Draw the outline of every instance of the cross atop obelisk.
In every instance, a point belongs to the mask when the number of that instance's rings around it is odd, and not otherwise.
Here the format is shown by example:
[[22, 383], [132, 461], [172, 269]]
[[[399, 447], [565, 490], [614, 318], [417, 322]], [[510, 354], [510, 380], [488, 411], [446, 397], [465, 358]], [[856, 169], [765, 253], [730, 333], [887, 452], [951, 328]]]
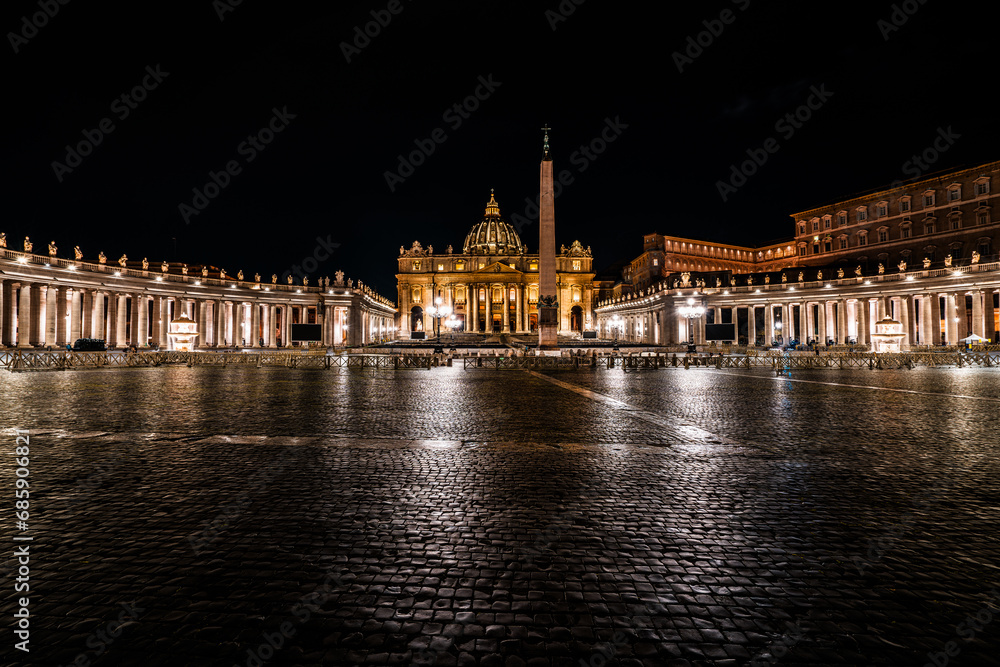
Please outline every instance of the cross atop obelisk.
[[540, 170], [539, 225], [539, 297], [538, 302], [539, 350], [549, 350], [558, 349], [558, 336], [559, 310], [556, 269], [554, 219], [554, 193], [553, 164], [550, 153], [548, 132], [551, 128], [547, 124], [541, 129], [545, 132], [543, 147], [543, 157]]

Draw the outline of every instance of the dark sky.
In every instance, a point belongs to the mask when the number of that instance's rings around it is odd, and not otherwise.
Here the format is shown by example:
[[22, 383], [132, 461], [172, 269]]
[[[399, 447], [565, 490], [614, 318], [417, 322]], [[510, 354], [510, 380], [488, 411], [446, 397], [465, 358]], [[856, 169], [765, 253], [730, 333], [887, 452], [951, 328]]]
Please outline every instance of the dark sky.
[[[542, 124], [549, 123], [555, 166], [573, 177], [556, 202], [557, 243], [592, 245], [598, 269], [641, 252], [641, 234], [652, 232], [755, 245], [792, 235], [790, 214], [913, 175], [904, 163], [933, 144], [941, 128], [959, 136], [931, 168], [946, 169], [998, 159], [993, 50], [997, 10], [976, 3], [913, 2], [904, 24], [887, 33], [893, 3], [866, 2], [860, 10], [840, 3], [720, 2], [627, 4], [587, 0], [556, 23], [559, 2], [400, 2], [394, 16], [386, 3], [269, 3], [246, 0], [219, 18], [221, 3], [67, 3], [39, 29], [25, 28], [22, 20], [40, 11], [37, 1], [4, 4], [6, 117], [0, 156], [6, 203], [1, 229], [15, 249], [27, 233], [39, 248], [54, 239], [65, 257], [77, 243], [86, 255], [175, 260], [278, 275], [321, 249], [317, 237], [339, 245], [312, 275], [331, 275], [339, 268], [394, 298], [397, 248], [414, 242], [459, 248], [469, 227], [480, 218], [492, 187], [508, 220], [537, 196]], [[717, 183], [769, 139], [777, 150], [724, 202]], [[203, 210], [185, 220], [179, 208], [234, 159], [240, 170]], [[384, 175], [436, 132], [444, 141], [392, 190]], [[243, 142], [270, 122], [275, 108], [296, 116], [256, 154]], [[373, 20], [372, 10], [389, 23], [347, 62], [342, 45]], [[102, 141], [69, 172], [52, 166], [85, 139], [84, 130]], [[808, 100], [814, 89], [832, 92], [798, 128], [780, 121]], [[618, 126], [602, 153], [587, 158], [578, 149], [600, 136], [610, 121]], [[678, 70], [674, 55], [702, 33], [703, 52]], [[465, 119], [447, 111], [478, 89], [483, 98]], [[131, 110], [119, 98], [145, 79], [152, 89]], [[535, 222], [520, 230], [531, 251], [538, 250]], [[96, 131], [105, 117], [115, 126], [109, 134]], [[157, 83], [147, 68], [168, 73]]]

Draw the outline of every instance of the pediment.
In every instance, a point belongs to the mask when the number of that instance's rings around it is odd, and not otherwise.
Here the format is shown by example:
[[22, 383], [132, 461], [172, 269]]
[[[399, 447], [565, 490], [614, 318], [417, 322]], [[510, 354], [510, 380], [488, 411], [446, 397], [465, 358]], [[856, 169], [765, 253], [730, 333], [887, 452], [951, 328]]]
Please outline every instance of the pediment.
[[497, 261], [481, 269], [477, 269], [477, 273], [507, 274], [508, 275], [523, 275], [522, 271], [512, 268], [507, 264]]

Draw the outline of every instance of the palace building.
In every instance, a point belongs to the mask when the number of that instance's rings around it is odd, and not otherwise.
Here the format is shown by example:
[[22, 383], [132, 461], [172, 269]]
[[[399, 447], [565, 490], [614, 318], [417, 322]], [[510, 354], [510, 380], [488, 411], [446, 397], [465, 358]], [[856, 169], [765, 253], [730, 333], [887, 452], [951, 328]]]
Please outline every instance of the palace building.
[[[454, 315], [457, 331], [489, 334], [498, 333], [532, 333], [538, 328], [539, 254], [529, 254], [516, 229], [502, 218], [498, 204], [491, 192], [483, 218], [472, 226], [465, 238], [461, 251], [457, 253], [449, 245], [445, 253], [435, 253], [432, 245], [425, 248], [416, 240], [408, 250], [400, 246], [397, 277], [399, 312], [399, 337], [409, 338], [412, 332], [429, 332], [435, 324], [427, 306], [439, 304], [449, 307]], [[560, 335], [593, 329], [594, 280], [592, 251], [575, 240], [568, 249], [564, 244], [556, 256]]]
[[[948, 172], [793, 214], [794, 240], [755, 249], [651, 234], [644, 236], [644, 253], [624, 268], [619, 282], [601, 281], [595, 311], [599, 334], [647, 344], [736, 342], [768, 346], [789, 341], [870, 345], [879, 321], [900, 324], [902, 350], [943, 343], [953, 345], [971, 335], [995, 339], [1000, 328], [1000, 264], [997, 253], [1000, 223], [992, 218], [993, 203], [1000, 197], [1000, 161], [979, 166]], [[703, 315], [687, 317], [687, 306], [703, 306]], [[712, 329], [711, 341], [706, 326], [719, 324], [732, 326]], [[729, 338], [719, 338], [719, 331], [728, 331]]]

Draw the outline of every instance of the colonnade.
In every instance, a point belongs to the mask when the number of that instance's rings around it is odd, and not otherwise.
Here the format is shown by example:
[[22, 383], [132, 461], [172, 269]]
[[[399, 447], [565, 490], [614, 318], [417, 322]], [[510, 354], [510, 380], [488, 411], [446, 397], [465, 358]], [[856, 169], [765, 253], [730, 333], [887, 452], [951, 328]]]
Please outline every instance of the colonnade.
[[[1000, 267], [979, 266], [975, 272], [949, 272], [943, 275], [904, 277], [893, 282], [864, 279], [797, 287], [773, 286], [768, 290], [754, 289], [739, 290], [705, 289], [699, 291], [663, 290], [642, 298], [605, 304], [597, 309], [599, 334], [604, 338], [617, 336], [622, 341], [650, 344], [707, 343], [706, 325], [729, 324], [733, 341], [766, 346], [796, 340], [800, 343], [871, 344], [876, 322], [889, 318], [902, 324], [902, 348], [929, 345], [954, 345], [972, 334], [992, 341], [997, 336], [1000, 305]], [[682, 310], [690, 301], [705, 308], [703, 316], [687, 318]]]
[[232, 347], [271, 348], [290, 345], [292, 324], [320, 324], [320, 343], [326, 346], [366, 344], [393, 337], [396, 309], [370, 291], [357, 287], [327, 289], [300, 287], [279, 288], [218, 280], [198, 280], [184, 276], [111, 273], [105, 266], [89, 272], [82, 265], [61, 260], [44, 262], [37, 256], [3, 250], [0, 254], [0, 344], [9, 348], [63, 347], [81, 338], [104, 339], [108, 346], [170, 347], [169, 323], [183, 314], [198, 324], [197, 349]]

